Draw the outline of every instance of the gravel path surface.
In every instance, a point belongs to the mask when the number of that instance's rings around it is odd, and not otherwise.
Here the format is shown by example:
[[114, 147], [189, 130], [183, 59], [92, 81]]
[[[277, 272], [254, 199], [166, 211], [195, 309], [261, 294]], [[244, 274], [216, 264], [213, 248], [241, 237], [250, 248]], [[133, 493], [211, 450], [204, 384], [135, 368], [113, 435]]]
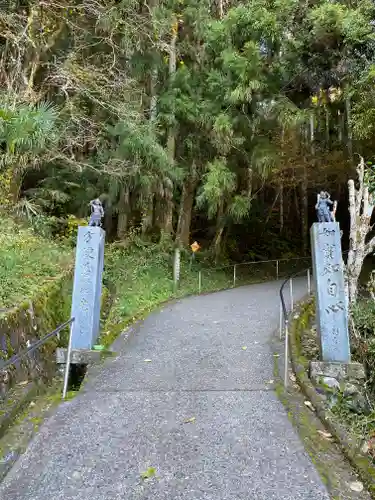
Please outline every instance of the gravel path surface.
[[[279, 321], [279, 283], [274, 282], [181, 300], [148, 317], [133, 335], [120, 337], [115, 346], [118, 355], [91, 373], [81, 393], [74, 399], [61, 405], [46, 423], [0, 487], [0, 498], [6, 500], [137, 500], [299, 500], [327, 500], [329, 496], [292, 426], [282, 405], [270, 386], [274, 361], [268, 342]], [[156, 476], [144, 481], [140, 475], [150, 468], [155, 468]], [[295, 297], [305, 292], [305, 284], [300, 282], [295, 285]]]

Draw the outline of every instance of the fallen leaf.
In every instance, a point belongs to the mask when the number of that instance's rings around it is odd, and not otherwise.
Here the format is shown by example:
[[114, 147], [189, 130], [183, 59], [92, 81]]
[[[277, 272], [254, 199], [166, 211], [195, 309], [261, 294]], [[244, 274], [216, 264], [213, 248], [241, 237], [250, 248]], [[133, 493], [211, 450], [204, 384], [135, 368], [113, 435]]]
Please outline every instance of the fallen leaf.
[[273, 384], [274, 383], [274, 379], [273, 381], [272, 379], [266, 382], [268, 384]]
[[322, 436], [327, 439], [331, 439], [333, 437], [332, 434], [326, 431], [318, 430], [318, 433]]
[[307, 406], [311, 411], [315, 411], [315, 409], [310, 401], [306, 401], [304, 402], [305, 406]]
[[280, 357], [280, 355], [279, 354], [275, 354], [272, 356], [276, 357]]
[[196, 421], [196, 417], [192, 417], [187, 419], [183, 422], [186, 423], [194, 423]]
[[152, 360], [150, 359], [144, 359], [144, 362], [152, 362]]
[[149, 467], [147, 470], [147, 471], [141, 473], [141, 478], [144, 480], [148, 479], [155, 476], [156, 472], [156, 469], [153, 467]]
[[350, 489], [353, 491], [358, 492], [362, 492], [364, 488], [363, 483], [359, 481], [355, 481], [355, 482], [350, 483]]
[[247, 350], [247, 346], [243, 346], [242, 349], [243, 350]]
[[19, 386], [23, 386], [28, 384], [28, 381], [26, 380], [27, 381], [23, 381], [18, 384]]

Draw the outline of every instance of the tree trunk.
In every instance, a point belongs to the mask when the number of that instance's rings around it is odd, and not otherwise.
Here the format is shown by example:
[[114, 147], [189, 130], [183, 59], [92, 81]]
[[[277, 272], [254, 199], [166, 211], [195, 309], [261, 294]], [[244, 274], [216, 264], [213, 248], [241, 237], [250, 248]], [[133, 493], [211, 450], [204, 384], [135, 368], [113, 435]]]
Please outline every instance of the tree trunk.
[[[173, 195], [173, 183], [169, 179], [165, 187], [165, 198], [166, 202], [163, 227], [164, 234], [173, 234], [173, 212], [174, 208]], [[177, 65], [177, 58], [176, 49], [178, 30], [178, 21], [174, 20], [169, 50], [169, 73], [170, 83], [172, 84], [176, 71]], [[176, 129], [174, 124], [168, 131], [167, 146], [168, 155], [171, 162], [173, 164], [175, 160], [176, 134]]]
[[330, 131], [330, 119], [328, 104], [326, 104], [325, 109], [325, 130], [326, 146], [327, 150], [329, 149]]
[[215, 264], [217, 264], [219, 260], [221, 252], [222, 241], [224, 230], [224, 226], [218, 228], [215, 235], [214, 242], [213, 247], [214, 245]]
[[343, 122], [342, 115], [339, 109], [338, 112], [338, 138], [340, 143], [342, 143], [343, 139]]
[[372, 229], [370, 223], [372, 214], [374, 207], [374, 202], [372, 194], [370, 194], [365, 179], [364, 173], [365, 165], [362, 156], [360, 162], [357, 167], [358, 180], [359, 186], [357, 191], [353, 179], [348, 180], [349, 200], [350, 230], [349, 237], [349, 250], [346, 270], [346, 274], [348, 282], [349, 303], [353, 305], [356, 301], [358, 292], [358, 282], [364, 260], [368, 254], [374, 250], [375, 246], [375, 236], [366, 245], [366, 236]]
[[12, 204], [14, 205], [18, 203], [20, 196], [21, 189], [23, 180], [23, 174], [16, 169], [9, 169], [11, 179], [9, 189], [10, 189], [9, 193]]
[[196, 187], [196, 180], [190, 177], [183, 183], [183, 188], [178, 222], [177, 231], [177, 240], [180, 245], [186, 246], [189, 244], [190, 236], [190, 230], [195, 191]]
[[122, 240], [125, 239], [128, 227], [128, 221], [130, 205], [130, 195], [128, 186], [123, 186], [121, 190], [120, 194], [118, 214], [117, 237]]
[[307, 187], [308, 183], [307, 176], [307, 170], [305, 165], [303, 168], [303, 176], [301, 186], [301, 219], [302, 217], [301, 223], [302, 241], [303, 255], [307, 255], [308, 243], [308, 198]]
[[157, 113], [157, 97], [156, 88], [158, 75], [158, 71], [156, 66], [151, 70], [150, 81], [150, 108], [149, 112], [151, 122], [155, 122], [156, 121]]
[[216, 233], [213, 242], [213, 247], [215, 259], [215, 264], [217, 264], [221, 253], [221, 247], [222, 239], [224, 231], [223, 217], [224, 211], [224, 201], [222, 200], [220, 204], [217, 216]]
[[173, 233], [173, 212], [174, 208], [173, 195], [173, 183], [168, 178], [167, 183], [165, 190], [165, 197], [164, 210], [162, 218], [162, 230], [165, 234], [172, 235]]
[[280, 186], [280, 198], [279, 196], [280, 204], [280, 233], [282, 233], [284, 226], [284, 190], [283, 181], [281, 181]]
[[348, 142], [347, 140], [349, 157], [352, 161], [353, 159], [353, 154], [352, 137], [351, 116], [351, 101], [350, 96], [347, 96], [345, 100], [346, 115], [347, 125], [347, 136]]
[[142, 216], [141, 229], [142, 236], [144, 236], [151, 230], [153, 226], [154, 208], [154, 196], [153, 194], [149, 194], [147, 198], [146, 202]]

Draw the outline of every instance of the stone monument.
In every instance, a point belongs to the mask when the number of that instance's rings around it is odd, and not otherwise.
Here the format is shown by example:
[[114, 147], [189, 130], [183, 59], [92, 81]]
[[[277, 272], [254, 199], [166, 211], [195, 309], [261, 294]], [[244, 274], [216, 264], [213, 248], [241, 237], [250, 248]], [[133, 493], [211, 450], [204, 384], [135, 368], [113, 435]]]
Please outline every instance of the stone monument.
[[[365, 372], [362, 363], [351, 363], [348, 321], [348, 302], [346, 292], [341, 246], [341, 234], [339, 225], [335, 220], [335, 213], [338, 202], [332, 202], [328, 193], [322, 191], [318, 196], [316, 207], [319, 223], [314, 223], [311, 229], [311, 246], [316, 302], [316, 318], [320, 349], [321, 361], [310, 361], [310, 377], [313, 382], [325, 391], [330, 405], [337, 400], [336, 393], [342, 390], [345, 397], [350, 396], [353, 406], [365, 408], [364, 400], [361, 389], [365, 380]], [[333, 213], [328, 209], [333, 205]]]
[[[80, 226], [78, 230], [73, 290], [71, 316], [75, 318], [71, 331], [72, 339], [71, 364], [87, 365], [101, 353], [91, 350], [98, 338], [100, 327], [100, 317], [102, 286], [102, 275], [104, 264], [104, 253], [105, 231], [98, 226]], [[67, 349], [59, 347], [56, 351], [56, 361], [62, 371], [66, 361]]]
[[348, 328], [348, 316], [341, 247], [341, 236], [338, 222], [319, 222], [312, 225], [311, 232], [311, 243], [316, 300], [316, 314], [318, 334], [320, 342], [321, 355], [322, 361], [350, 363], [350, 352]]
[[100, 325], [100, 316], [102, 285], [102, 274], [104, 262], [104, 252], [105, 232], [100, 227], [82, 226], [77, 229], [78, 231], [75, 268], [71, 316], [75, 318], [72, 331], [72, 349], [91, 349], [98, 337]]

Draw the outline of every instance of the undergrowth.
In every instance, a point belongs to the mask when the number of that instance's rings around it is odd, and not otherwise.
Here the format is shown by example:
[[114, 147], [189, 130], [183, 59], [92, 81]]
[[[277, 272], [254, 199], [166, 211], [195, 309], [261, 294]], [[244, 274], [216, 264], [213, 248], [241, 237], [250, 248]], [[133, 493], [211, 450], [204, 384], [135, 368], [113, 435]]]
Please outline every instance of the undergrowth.
[[72, 260], [72, 251], [69, 247], [38, 236], [32, 230], [19, 225], [9, 218], [2, 216], [2, 227], [0, 233], [0, 309], [14, 307], [22, 301], [31, 297], [40, 290], [44, 283], [55, 278], [61, 273]]

